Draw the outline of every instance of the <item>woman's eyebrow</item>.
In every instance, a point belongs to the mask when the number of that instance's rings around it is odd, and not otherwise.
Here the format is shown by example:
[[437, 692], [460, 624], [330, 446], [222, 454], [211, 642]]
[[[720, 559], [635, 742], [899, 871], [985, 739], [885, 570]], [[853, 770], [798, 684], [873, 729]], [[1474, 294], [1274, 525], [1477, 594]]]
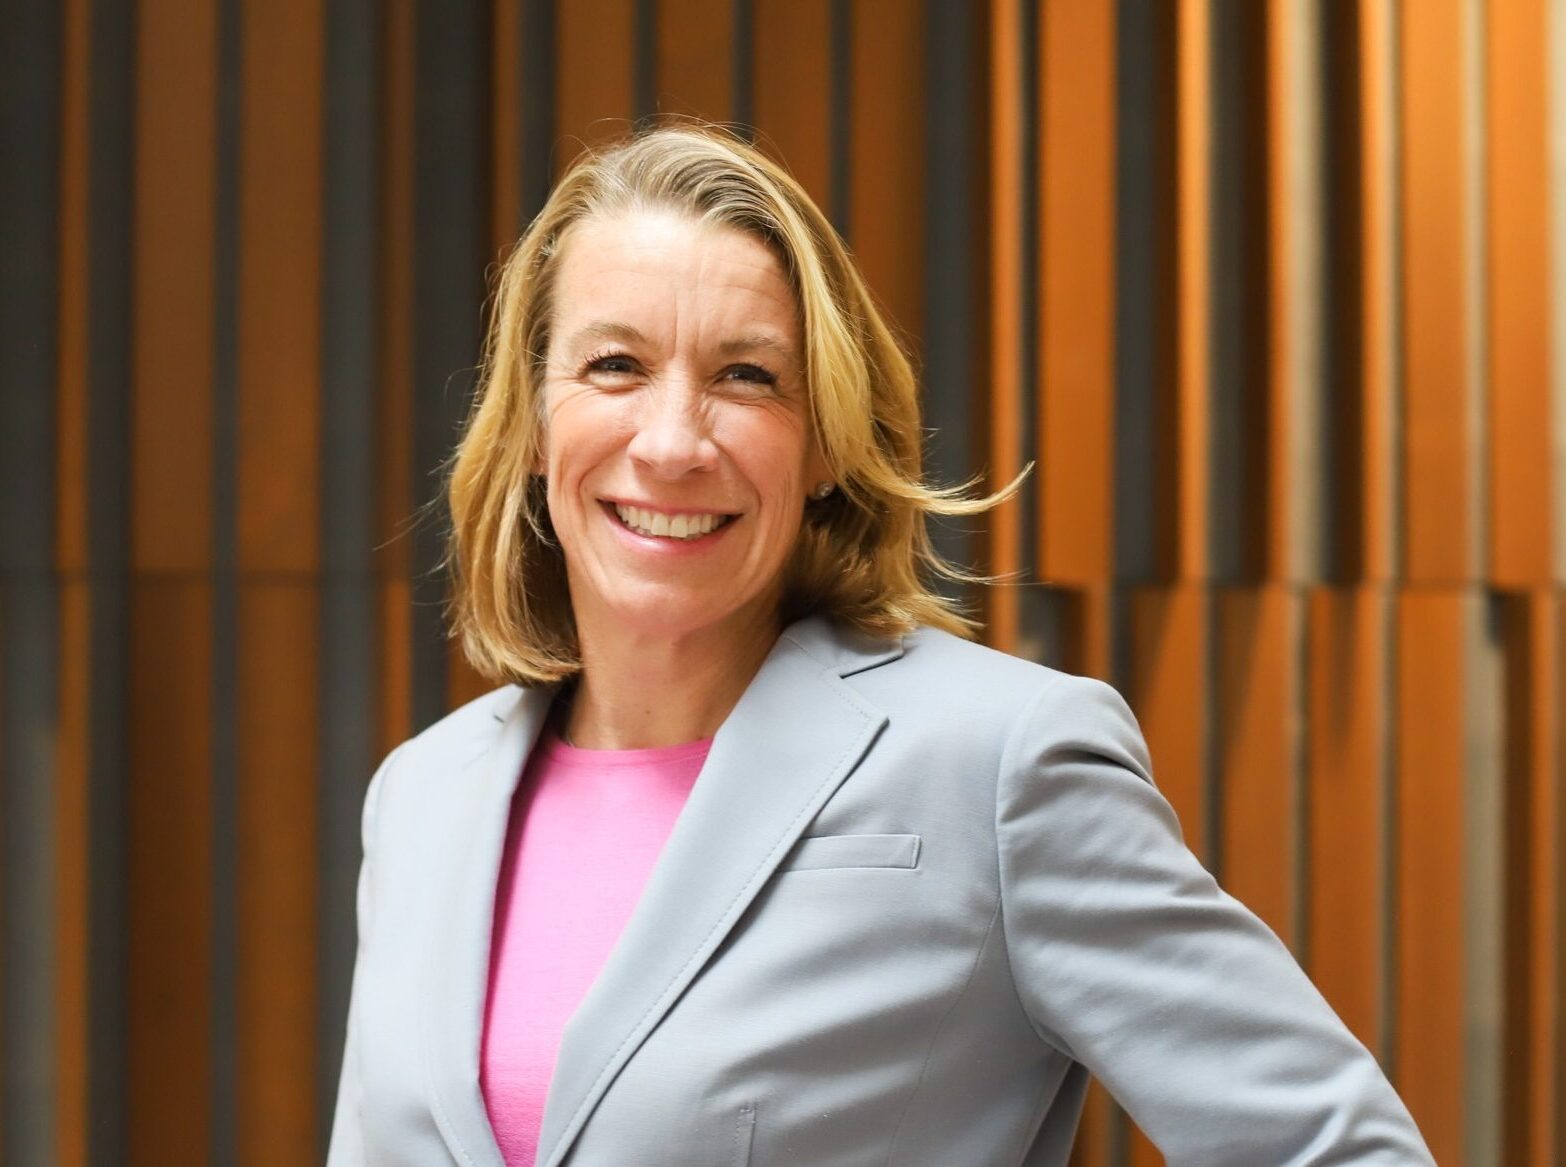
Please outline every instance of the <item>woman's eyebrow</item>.
[[647, 344], [647, 338], [642, 332], [630, 324], [614, 321], [601, 321], [586, 325], [573, 334], [566, 347], [574, 351], [588, 344], [605, 341], [616, 341], [629, 344]]
[[798, 362], [793, 346], [769, 334], [752, 334], [731, 338], [718, 344], [718, 355], [729, 357], [758, 350], [770, 351], [782, 359]]

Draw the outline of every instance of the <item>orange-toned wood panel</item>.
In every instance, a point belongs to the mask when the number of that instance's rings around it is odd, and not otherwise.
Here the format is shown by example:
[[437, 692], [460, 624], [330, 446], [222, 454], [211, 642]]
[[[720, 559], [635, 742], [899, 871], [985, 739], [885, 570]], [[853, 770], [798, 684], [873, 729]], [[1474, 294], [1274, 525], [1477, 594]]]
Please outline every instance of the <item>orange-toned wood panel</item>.
[[1549, 5], [1543, 0], [1509, 0], [1486, 7], [1488, 191], [1487, 195], [1489, 371], [1489, 576], [1502, 587], [1537, 587], [1551, 581], [1554, 558], [1552, 388], [1549, 76]]
[[1177, 575], [1180, 580], [1205, 579], [1209, 573], [1209, 420], [1211, 360], [1209, 333], [1211, 310], [1210, 250], [1211, 156], [1211, 0], [1179, 0], [1177, 11], [1177, 133], [1176, 184], [1177, 344], [1176, 493], [1171, 512], [1176, 524]]
[[63, 582], [60, 592], [58, 707], [55, 776], [55, 848], [58, 859], [55, 881], [56, 1119], [56, 1167], [82, 1167], [87, 1161], [90, 1047], [89, 1016], [91, 951], [89, 894], [91, 841], [89, 828], [90, 706], [92, 689], [90, 584], [76, 577]]
[[1386, 784], [1389, 777], [1391, 709], [1390, 639], [1391, 597], [1379, 587], [1312, 590], [1309, 598], [1307, 658], [1308, 758], [1307, 971], [1348, 1027], [1373, 1051], [1381, 1051], [1386, 1022], [1383, 1015], [1385, 895]]
[[1211, 599], [1205, 585], [1179, 584], [1166, 587], [1136, 587], [1129, 590], [1127, 611], [1130, 669], [1124, 690], [1150, 747], [1156, 784], [1177, 812], [1186, 843], [1200, 858], [1207, 853], [1208, 767], [1211, 696], [1208, 691], [1208, 650], [1211, 631]]
[[754, 110], [759, 144], [781, 160], [819, 206], [829, 208], [831, 193], [831, 0], [754, 0]]
[[727, 121], [732, 109], [733, 4], [716, 4], [703, 0], [659, 0], [657, 16], [657, 59], [656, 82], [659, 112], [692, 114], [711, 121]]
[[411, 540], [409, 533], [413, 508], [412, 455], [412, 377], [414, 166], [414, 13], [412, 0], [390, 0], [383, 18], [384, 76], [381, 117], [381, 232], [379, 252], [379, 380], [375, 399], [376, 449], [376, 515], [375, 566], [380, 634], [377, 654], [378, 748], [384, 755], [411, 734]]
[[1116, 107], [1116, 24], [1113, 4], [1046, 4], [1040, 12], [1040, 331], [1040, 572], [1043, 578], [1063, 584], [1102, 584], [1113, 577], [1115, 413]]
[[214, 5], [151, 0], [137, 8], [131, 377], [131, 557], [128, 790], [129, 880], [126, 1105], [129, 1162], [138, 1165], [203, 1164], [209, 1155], [212, 989], [209, 960], [211, 933], [211, 588], [201, 577], [211, 566], [213, 300], [217, 21]]
[[[1021, 10], [1015, 0], [992, 0], [989, 15], [988, 69], [989, 91], [989, 350], [987, 354], [988, 482], [991, 490], [1005, 486], [1022, 470], [1018, 440], [1021, 428], [1023, 394], [1033, 390], [1023, 380], [1024, 342], [1024, 271], [1018, 241], [1023, 238], [1026, 209], [1023, 205], [1026, 124]], [[1012, 579], [1021, 567], [1020, 505], [1013, 501], [988, 515], [988, 571]], [[1017, 651], [1021, 611], [1017, 587], [1013, 582], [985, 590], [986, 642], [1005, 651]], [[1036, 479], [1025, 484], [1023, 490], [1036, 489]]]
[[1396, 504], [1400, 478], [1395, 450], [1401, 428], [1397, 379], [1399, 363], [1398, 300], [1399, 215], [1397, 198], [1396, 35], [1392, 0], [1360, 0], [1356, 30], [1359, 100], [1358, 176], [1362, 371], [1359, 387], [1363, 441], [1355, 474], [1361, 485], [1361, 513], [1355, 528], [1360, 542], [1353, 555], [1359, 578], [1380, 581], [1395, 579], [1401, 568], [1401, 515]]
[[1319, 29], [1321, 22], [1310, 0], [1269, 0], [1266, 17], [1268, 258], [1268, 431], [1265, 436], [1267, 503], [1264, 571], [1268, 579], [1300, 583], [1319, 578], [1319, 476], [1322, 464], [1317, 419], [1320, 415], [1319, 365], [1321, 349], [1319, 251], [1315, 245], [1321, 231], [1319, 193]]
[[925, 51], [922, 8], [895, 0], [855, 0], [852, 20], [850, 117], [851, 121], [849, 235], [861, 267], [879, 303], [885, 307], [905, 345], [916, 355], [924, 316], [925, 76]]
[[55, 1150], [58, 1167], [85, 1167], [87, 1151], [89, 1068], [90, 867], [89, 800], [91, 669], [91, 596], [85, 576], [90, 565], [88, 363], [90, 324], [89, 220], [91, 189], [91, 15], [87, 0], [67, 0], [62, 7], [62, 70], [60, 127], [58, 373], [56, 468], [55, 564], [61, 574], [55, 782], [56, 798], [55, 844], [56, 1078]]
[[1221, 589], [1214, 594], [1214, 726], [1222, 837], [1222, 874], [1224, 886], [1266, 922], [1289, 945], [1297, 943], [1295, 917], [1299, 795], [1303, 754], [1300, 671], [1304, 603], [1300, 593], [1290, 585], [1271, 584], [1260, 587]]
[[1507, 1048], [1512, 1052], [1505, 1069], [1505, 1163], [1555, 1163], [1566, 1146], [1558, 1102], [1563, 1091], [1562, 1000], [1566, 937], [1562, 936], [1563, 808], [1561, 793], [1563, 676], [1561, 602], [1551, 589], [1508, 596], [1504, 602], [1503, 638], [1506, 662], [1507, 902]]
[[242, 20], [243, 63], [240, 126], [239, 292], [238, 297], [237, 563], [240, 572], [310, 573], [318, 567], [320, 296], [322, 178], [321, 167], [324, 18], [322, 0], [246, 0]]
[[249, 1], [243, 6], [239, 213], [237, 563], [238, 856], [237, 1111], [239, 1159], [248, 1165], [307, 1161], [315, 1151], [314, 1018], [316, 703], [314, 652], [317, 641], [314, 574], [319, 568], [320, 357], [318, 272], [321, 264], [324, 13], [319, 0]]
[[211, 530], [212, 335], [217, 35], [215, 7], [210, 1], [148, 0], [137, 8], [134, 212], [134, 243], [131, 441], [132, 565], [144, 571], [201, 571], [209, 565]]
[[316, 1154], [315, 1013], [317, 833], [315, 812], [317, 591], [311, 582], [240, 582], [238, 600], [238, 790], [239, 952], [236, 998], [239, 1021], [239, 1160], [245, 1164], [306, 1163]]
[[575, 0], [555, 7], [556, 39], [556, 136], [554, 160], [559, 173], [575, 159], [584, 146], [589, 147], [625, 133], [635, 112], [635, 0]]
[[212, 590], [204, 580], [144, 578], [132, 582], [130, 599], [128, 832], [129, 844], [126, 1110], [129, 1163], [136, 1167], [193, 1167], [209, 1162], [212, 984], [210, 958], [212, 931], [212, 849], [211, 738]]
[[1466, 164], [1469, 136], [1466, 88], [1474, 82], [1464, 60], [1464, 0], [1426, 0], [1399, 9], [1401, 80], [1399, 103], [1403, 149], [1401, 231], [1405, 448], [1402, 490], [1406, 531], [1404, 573], [1412, 582], [1458, 583], [1472, 578], [1478, 569], [1475, 502], [1474, 391], [1470, 374], [1470, 284], [1480, 276], [1468, 266], [1469, 221]]
[[1396, 901], [1395, 1063], [1400, 1090], [1439, 1163], [1463, 1161], [1466, 1051], [1464, 913], [1467, 849], [1464, 823], [1468, 741], [1468, 691], [1470, 598], [1457, 589], [1407, 589], [1398, 596], [1396, 647]]

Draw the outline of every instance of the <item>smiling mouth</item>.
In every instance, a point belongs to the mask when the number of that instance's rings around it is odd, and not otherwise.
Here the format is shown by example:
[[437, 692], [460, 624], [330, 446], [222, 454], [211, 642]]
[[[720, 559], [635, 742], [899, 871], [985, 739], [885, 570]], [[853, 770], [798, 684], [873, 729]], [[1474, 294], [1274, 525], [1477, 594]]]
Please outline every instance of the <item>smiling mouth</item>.
[[700, 539], [725, 526], [737, 516], [711, 513], [670, 513], [617, 504], [610, 504], [614, 513], [625, 527], [642, 536], [684, 541]]

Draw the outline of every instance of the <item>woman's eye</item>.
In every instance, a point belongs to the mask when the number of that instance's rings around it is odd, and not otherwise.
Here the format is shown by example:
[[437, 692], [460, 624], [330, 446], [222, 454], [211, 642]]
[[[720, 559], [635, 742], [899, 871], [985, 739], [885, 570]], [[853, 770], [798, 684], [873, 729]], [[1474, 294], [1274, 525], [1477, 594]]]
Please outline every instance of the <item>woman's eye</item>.
[[729, 367], [725, 374], [726, 379], [763, 386], [772, 386], [776, 384], [777, 380], [776, 376], [767, 370], [758, 366], [750, 364], [740, 364]]
[[632, 359], [623, 355], [611, 354], [592, 358], [585, 365], [585, 372], [613, 375], [627, 375], [635, 372], [635, 365]]

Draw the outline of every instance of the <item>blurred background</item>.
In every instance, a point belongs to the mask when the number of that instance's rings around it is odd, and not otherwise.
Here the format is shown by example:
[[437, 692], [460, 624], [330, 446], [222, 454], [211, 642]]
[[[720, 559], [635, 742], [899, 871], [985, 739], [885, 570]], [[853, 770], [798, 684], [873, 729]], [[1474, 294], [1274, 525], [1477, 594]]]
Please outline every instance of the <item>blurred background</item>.
[[[325, 1155], [352, 963], [360, 799], [383, 752], [483, 688], [442, 637], [441, 513], [428, 512], [473, 389], [489, 275], [575, 153], [662, 112], [733, 122], [783, 159], [834, 218], [923, 367], [933, 476], [1001, 482], [1035, 461], [1024, 496], [976, 527], [939, 532], [946, 552], [1012, 581], [976, 595], [998, 647], [1113, 681], [1129, 696], [1193, 849], [1290, 944], [1332, 1003], [1388, 1068], [1443, 1164], [1566, 1164], [1566, 806], [1566, 619], [1566, 5], [1554, 0], [242, 0], [25, 0], [0, 6], [0, 1138], [5, 1164], [310, 1164]], [[1085, 1116], [1077, 1162], [1097, 1167], [1160, 1161], [1100, 1092]]]

